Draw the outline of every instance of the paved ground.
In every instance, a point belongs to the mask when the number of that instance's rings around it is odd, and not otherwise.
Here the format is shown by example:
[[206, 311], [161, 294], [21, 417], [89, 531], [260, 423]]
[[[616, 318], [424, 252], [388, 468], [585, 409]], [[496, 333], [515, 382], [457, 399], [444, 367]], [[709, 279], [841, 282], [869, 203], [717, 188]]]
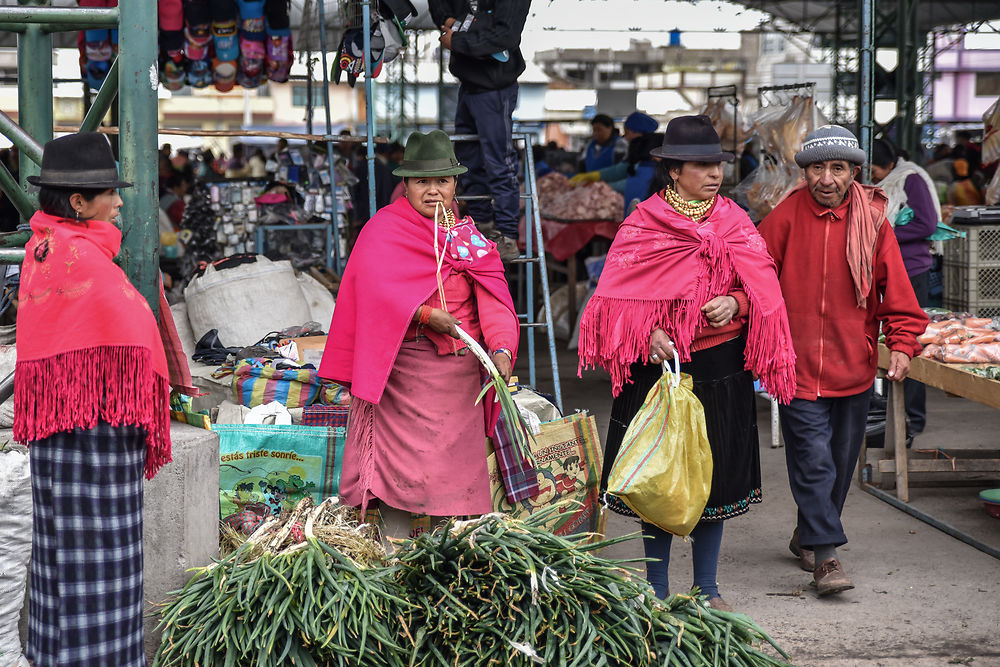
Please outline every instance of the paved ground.
[[[750, 614], [791, 654], [796, 665], [918, 667], [949, 664], [1000, 665], [1000, 562], [887, 504], [855, 485], [846, 504], [844, 519], [850, 543], [840, 549], [841, 558], [856, 587], [832, 599], [820, 599], [810, 587], [811, 575], [800, 570], [786, 548], [796, 513], [788, 487], [783, 448], [771, 449], [768, 405], [761, 400], [759, 414], [764, 500], [746, 515], [727, 522], [719, 573], [720, 588], [725, 598], [739, 610]], [[999, 446], [1000, 412], [932, 390], [928, 393], [928, 428], [915, 444], [917, 448]], [[914, 506], [1000, 548], [1000, 521], [987, 517], [976, 497], [979, 490], [999, 483], [973, 487], [917, 488], [910, 493]], [[595, 414], [603, 438], [610, 409], [610, 383], [602, 374], [591, 372], [577, 380], [575, 354], [559, 351], [565, 410], [586, 409]], [[670, 574], [675, 591], [691, 584], [690, 549], [675, 544]], [[612, 536], [637, 531], [637, 523], [611, 513], [607, 532]], [[642, 555], [637, 540], [608, 550], [605, 555], [626, 558]], [[538, 360], [540, 389], [551, 390], [548, 355], [543, 351]], [[526, 381], [529, 373], [519, 364], [518, 373]]]

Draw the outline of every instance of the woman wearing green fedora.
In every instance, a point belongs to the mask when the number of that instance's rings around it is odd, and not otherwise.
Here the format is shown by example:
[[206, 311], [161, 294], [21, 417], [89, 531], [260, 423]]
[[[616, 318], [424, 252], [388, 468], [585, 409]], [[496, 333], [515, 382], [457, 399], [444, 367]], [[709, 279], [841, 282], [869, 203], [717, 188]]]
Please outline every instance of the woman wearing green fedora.
[[437, 129], [427, 134], [414, 132], [407, 141], [402, 165], [392, 173], [404, 179], [406, 196], [379, 210], [361, 230], [345, 271], [319, 374], [351, 387], [352, 401], [340, 490], [344, 501], [365, 511], [377, 508], [384, 535], [403, 536], [417, 533], [442, 517], [483, 514], [492, 511], [484, 439], [493, 432], [497, 417], [493, 401], [475, 402], [481, 386], [479, 363], [456, 336], [456, 324], [485, 344], [498, 368], [509, 378], [520, 330], [496, 244], [483, 237], [470, 218], [458, 219], [452, 209], [458, 176], [467, 170], [457, 161], [449, 137]]

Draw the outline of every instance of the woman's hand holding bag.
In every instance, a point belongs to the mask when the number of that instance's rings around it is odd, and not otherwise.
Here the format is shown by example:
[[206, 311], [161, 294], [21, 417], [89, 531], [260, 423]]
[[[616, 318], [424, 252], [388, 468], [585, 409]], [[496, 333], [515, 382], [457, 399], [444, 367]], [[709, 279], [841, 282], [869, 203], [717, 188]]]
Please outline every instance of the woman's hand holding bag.
[[620, 498], [645, 521], [678, 536], [688, 536], [700, 519], [710, 493], [712, 476], [712, 459], [706, 428], [703, 408], [692, 390], [693, 384], [690, 375], [680, 373], [679, 356], [674, 352], [676, 371], [672, 371], [667, 363], [663, 363], [664, 373], [647, 395], [645, 401], [626, 431], [621, 448], [609, 476], [608, 491]]

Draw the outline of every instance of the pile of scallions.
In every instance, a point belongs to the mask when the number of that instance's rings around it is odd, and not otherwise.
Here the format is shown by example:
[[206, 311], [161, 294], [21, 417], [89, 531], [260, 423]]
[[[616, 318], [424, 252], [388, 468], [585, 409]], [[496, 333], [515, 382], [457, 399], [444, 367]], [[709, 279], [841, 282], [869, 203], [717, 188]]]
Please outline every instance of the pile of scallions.
[[599, 549], [634, 536], [588, 543], [589, 536], [557, 537], [543, 528], [545, 512], [520, 521], [495, 513], [470, 521], [453, 521], [415, 539], [398, 541], [394, 555], [385, 558], [367, 528], [351, 520], [348, 508], [339, 508], [332, 499], [315, 508], [300, 503], [298, 521], [305, 519], [304, 542], [288, 538], [289, 517], [261, 529], [244, 544], [212, 566], [201, 570], [161, 608], [162, 640], [153, 666], [241, 666], [334, 665], [403, 667], [421, 665], [575, 665], [642, 666], [785, 665], [786, 654], [746, 615], [710, 609], [698, 595], [675, 595], [664, 601], [656, 600], [649, 585], [623, 562], [599, 557]]

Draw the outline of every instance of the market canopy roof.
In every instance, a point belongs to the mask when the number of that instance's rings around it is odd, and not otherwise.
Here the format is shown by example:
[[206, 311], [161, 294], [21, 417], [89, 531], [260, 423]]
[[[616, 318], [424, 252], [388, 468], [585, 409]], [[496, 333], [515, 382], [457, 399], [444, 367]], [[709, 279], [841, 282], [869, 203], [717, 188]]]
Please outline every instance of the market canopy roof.
[[[841, 36], [845, 39], [856, 38], [858, 21], [858, 0], [840, 0], [828, 1], [806, 0], [731, 0], [738, 4], [764, 12], [792, 24], [803, 31], [827, 34], [836, 33], [838, 20], [841, 24]], [[965, 25], [1000, 18], [1000, 3], [995, 0], [906, 0], [905, 4], [916, 9], [917, 30], [928, 32], [942, 28]], [[900, 3], [896, 0], [874, 0], [877, 12], [884, 15], [895, 10]]]

